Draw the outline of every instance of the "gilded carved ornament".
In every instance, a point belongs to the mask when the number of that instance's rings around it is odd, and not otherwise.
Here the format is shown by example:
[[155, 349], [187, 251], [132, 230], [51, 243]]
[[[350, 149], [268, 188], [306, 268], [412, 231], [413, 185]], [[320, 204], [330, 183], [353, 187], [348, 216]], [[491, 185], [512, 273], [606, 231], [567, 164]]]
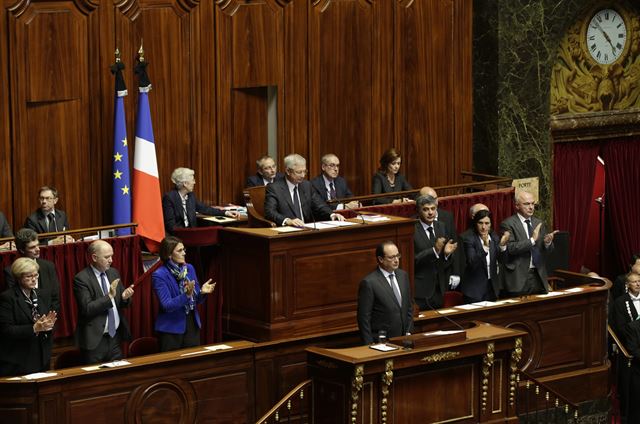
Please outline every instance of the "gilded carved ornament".
[[[623, 52], [617, 60], [610, 64], [599, 63], [589, 52], [594, 46], [589, 44], [587, 31], [596, 11], [592, 10], [570, 28], [562, 40], [552, 69], [550, 109], [551, 115], [630, 109], [640, 107], [640, 21], [638, 16], [617, 5], [615, 9], [624, 20], [626, 34]], [[615, 43], [615, 34], [605, 36], [607, 41]], [[611, 45], [612, 50], [616, 46]]]

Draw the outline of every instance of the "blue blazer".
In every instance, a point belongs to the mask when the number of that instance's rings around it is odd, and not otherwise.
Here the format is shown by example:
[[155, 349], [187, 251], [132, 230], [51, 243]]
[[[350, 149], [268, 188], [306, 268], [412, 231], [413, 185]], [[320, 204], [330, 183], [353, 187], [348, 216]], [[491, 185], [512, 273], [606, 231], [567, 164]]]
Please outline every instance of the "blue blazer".
[[[162, 266], [152, 274], [152, 284], [160, 304], [160, 310], [155, 323], [155, 330], [159, 332], [178, 334], [184, 334], [186, 331], [186, 316], [184, 307], [188, 302], [188, 298], [182, 291], [173, 275], [166, 266]], [[194, 298], [196, 304], [203, 303], [206, 299], [206, 295], [201, 295], [200, 288], [194, 268], [191, 264], [187, 264], [187, 279], [195, 281]], [[198, 328], [202, 327], [197, 307], [194, 309], [195, 317]]]
[[[337, 199], [343, 199], [353, 197], [353, 194], [350, 190], [347, 184], [345, 179], [339, 176], [334, 179], [334, 185]], [[313, 187], [321, 198], [328, 201], [328, 194], [322, 173], [314, 178], [310, 181]], [[331, 204], [330, 206], [334, 211], [337, 207], [337, 204]]]
[[[248, 177], [244, 187], [264, 186], [264, 181], [261, 175], [257, 173], [254, 175], [252, 175]], [[284, 174], [280, 172], [277, 172], [275, 178], [274, 176], [274, 181], [280, 179], [284, 178]]]

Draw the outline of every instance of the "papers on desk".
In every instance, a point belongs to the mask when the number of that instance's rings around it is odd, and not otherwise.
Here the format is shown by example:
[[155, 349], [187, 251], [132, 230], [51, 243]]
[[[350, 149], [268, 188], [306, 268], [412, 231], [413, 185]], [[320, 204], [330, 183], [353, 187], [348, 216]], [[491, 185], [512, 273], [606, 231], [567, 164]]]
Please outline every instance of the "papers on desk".
[[231, 346], [224, 344], [220, 344], [216, 345], [208, 346], [203, 347], [208, 351], [216, 351], [221, 350], [232, 349], [232, 346]]
[[448, 335], [460, 333], [466, 331], [464, 330], [436, 330], [438, 331], [434, 331], [423, 333], [424, 336], [429, 336]]
[[107, 362], [109, 363], [104, 363], [98, 366], [100, 368], [114, 368], [127, 365], [131, 365], [131, 363], [125, 360], [115, 360], [117, 361]]
[[305, 223], [305, 228], [316, 230], [330, 229], [333, 228], [350, 226], [359, 224], [347, 221], [319, 221], [317, 222]]
[[358, 218], [360, 218], [367, 222], [376, 222], [389, 221], [390, 219], [389, 217], [378, 215], [358, 215]]
[[208, 221], [216, 223], [224, 223], [233, 222], [237, 220], [234, 218], [223, 216], [208, 216], [210, 217], [202, 218], [206, 221]]
[[7, 380], [15, 381], [23, 379], [30, 380], [35, 380], [44, 378], [51, 377], [58, 375], [57, 373], [53, 372], [36, 372], [38, 373], [34, 373], [22, 376], [7, 378]]
[[496, 302], [488, 301], [481, 301], [479, 302], [474, 302], [473, 305], [476, 305], [484, 307], [495, 306], [498, 304]]
[[456, 309], [469, 310], [471, 310], [483, 308], [483, 305], [475, 304], [463, 304], [465, 305], [460, 305], [456, 306]]
[[283, 227], [277, 227], [269, 228], [272, 230], [281, 233], [287, 233], [301, 231], [304, 229], [290, 226], [285, 226]]
[[500, 305], [513, 303], [517, 303], [520, 301], [517, 299], [503, 299], [505, 300], [501, 300], [493, 302], [496, 305]]
[[372, 349], [384, 352], [398, 350], [399, 348], [395, 346], [384, 344], [375, 344], [368, 346]]

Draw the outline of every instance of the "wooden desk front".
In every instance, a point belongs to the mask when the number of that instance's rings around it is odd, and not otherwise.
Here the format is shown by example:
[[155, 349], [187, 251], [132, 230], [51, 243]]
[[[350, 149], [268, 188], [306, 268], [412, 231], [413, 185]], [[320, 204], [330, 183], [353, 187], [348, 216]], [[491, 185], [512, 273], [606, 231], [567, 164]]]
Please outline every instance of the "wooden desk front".
[[434, 423], [438, 422], [457, 423], [498, 423], [517, 422], [515, 406], [516, 377], [514, 372], [524, 332], [481, 323], [467, 330], [467, 340], [423, 348], [382, 353], [366, 346], [344, 349], [307, 348], [309, 372], [314, 379], [313, 402], [314, 422], [321, 424], [356, 423]]
[[225, 286], [225, 301], [223, 321], [224, 331], [232, 335], [259, 341], [273, 340], [350, 329], [356, 325], [357, 292], [359, 281], [376, 267], [375, 247], [384, 240], [395, 241], [403, 258], [400, 266], [413, 277], [413, 245], [414, 219], [391, 217], [389, 221], [363, 224], [357, 219], [350, 220], [358, 225], [317, 231], [309, 230], [290, 233], [279, 233], [269, 228], [228, 228], [221, 231], [220, 240], [222, 247], [222, 281]]

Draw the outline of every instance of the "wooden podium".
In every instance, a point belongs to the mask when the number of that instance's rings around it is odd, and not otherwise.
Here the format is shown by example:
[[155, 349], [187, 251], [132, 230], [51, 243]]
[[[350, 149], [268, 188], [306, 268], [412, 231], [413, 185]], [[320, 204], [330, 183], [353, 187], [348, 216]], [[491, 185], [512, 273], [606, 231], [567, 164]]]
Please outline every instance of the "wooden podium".
[[223, 331], [228, 334], [258, 341], [274, 340], [329, 332], [336, 332], [353, 329], [356, 323], [357, 294], [359, 281], [376, 267], [375, 247], [384, 240], [394, 240], [403, 256], [400, 266], [409, 273], [413, 282], [413, 236], [415, 220], [390, 216], [388, 221], [363, 224], [360, 219], [350, 219], [356, 225], [320, 230], [306, 230], [283, 234], [269, 228], [226, 228], [219, 233], [222, 250], [222, 281], [225, 286], [224, 291]]
[[518, 422], [515, 406], [516, 380], [515, 369], [521, 353], [522, 338], [526, 333], [484, 323], [477, 323], [467, 330], [467, 340], [416, 349], [381, 352], [365, 346], [343, 349], [308, 348], [308, 371], [313, 380], [313, 408], [314, 422], [319, 424], [358, 423], [501, 423]]

